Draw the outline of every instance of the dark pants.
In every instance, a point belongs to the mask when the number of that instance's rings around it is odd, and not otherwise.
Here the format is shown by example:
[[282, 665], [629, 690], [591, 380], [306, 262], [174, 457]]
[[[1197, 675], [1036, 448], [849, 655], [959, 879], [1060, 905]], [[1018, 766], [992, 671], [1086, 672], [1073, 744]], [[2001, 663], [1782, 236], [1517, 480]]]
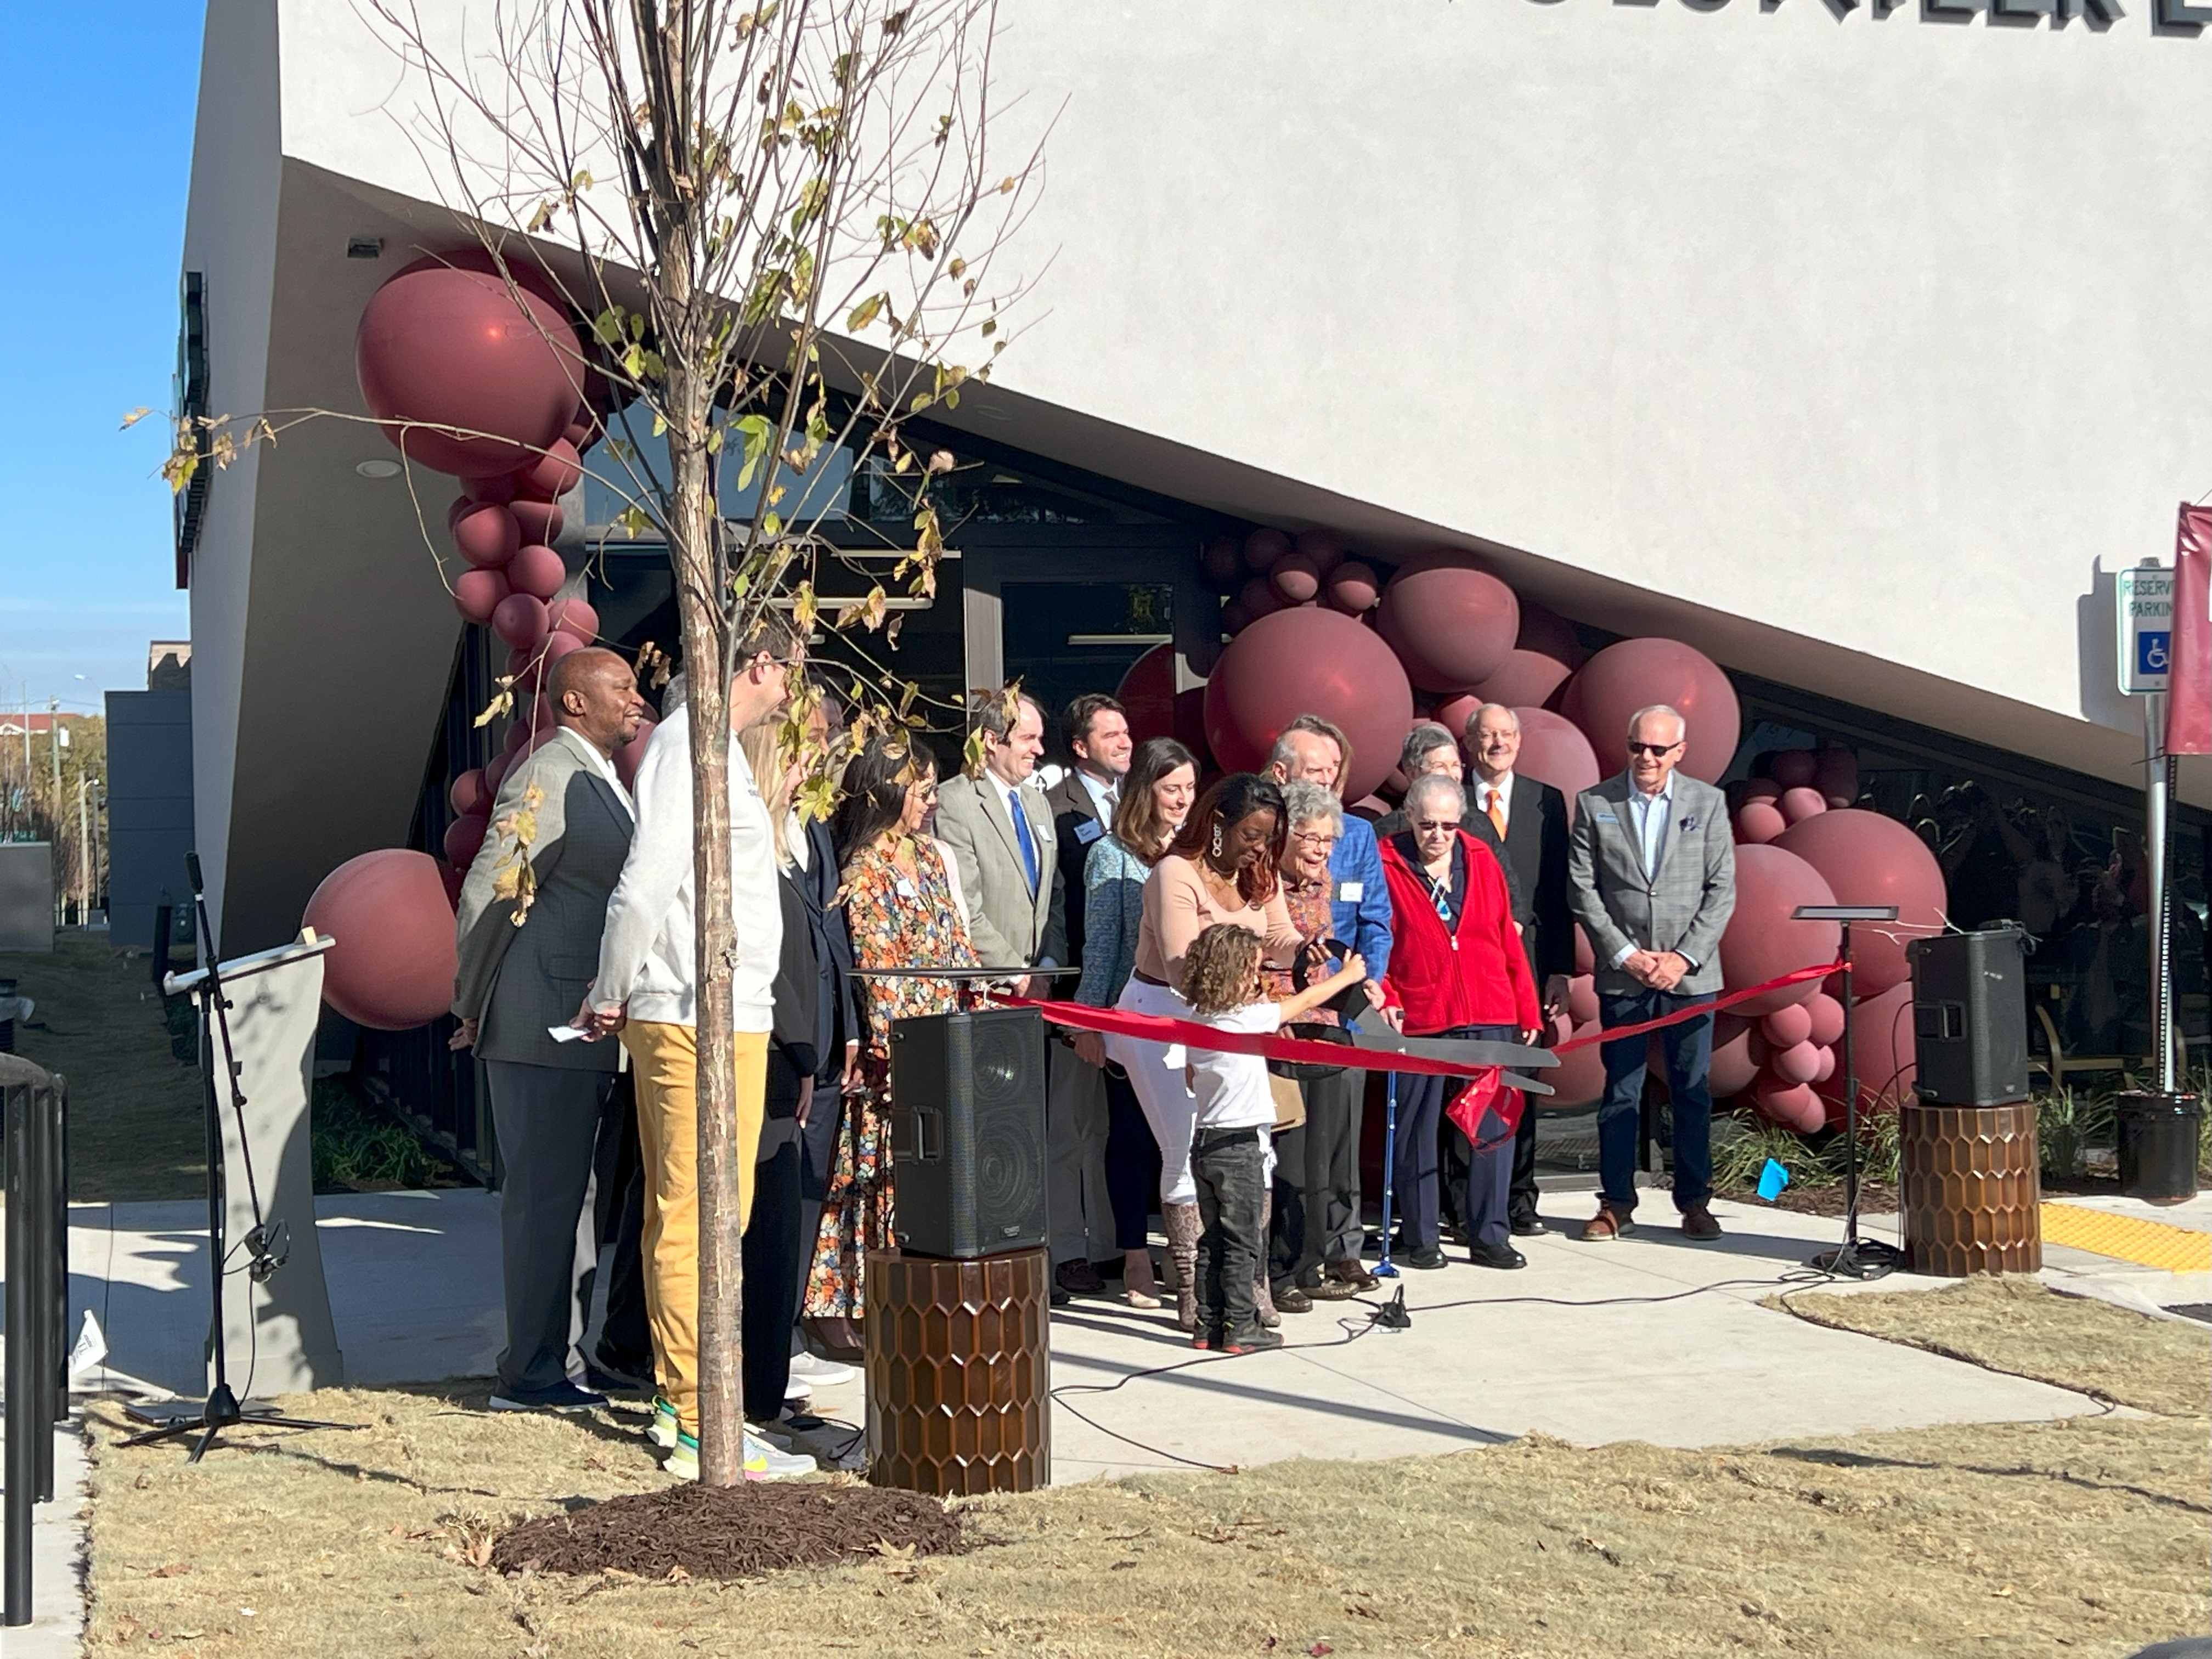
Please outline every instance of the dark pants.
[[[1485, 1146], [1478, 1151], [1455, 1123], [1444, 1117], [1440, 1125], [1442, 1170], [1451, 1211], [1470, 1246], [1505, 1243], [1510, 1236], [1509, 1196], [1514, 1152], [1513, 1138], [1503, 1134], [1504, 1119], [1490, 1111], [1480, 1125]], [[1510, 1026], [1477, 1025], [1454, 1029], [1443, 1036], [1460, 1040], [1516, 1042], [1518, 1033]], [[1447, 1099], [1458, 1086], [1458, 1079], [1438, 1079]]]
[[[1607, 1083], [1597, 1115], [1602, 1201], [1626, 1212], [1636, 1205], [1634, 1178], [1648, 1046], [1652, 1034], [1662, 1040], [1673, 1116], [1674, 1200], [1679, 1211], [1705, 1204], [1711, 1195], [1710, 1064], [1713, 1018], [1709, 1012], [1658, 1031], [1601, 1045]], [[1646, 989], [1632, 995], [1601, 994], [1601, 1022], [1605, 1028], [1639, 1023], [1712, 1000], [1711, 994], [1683, 995]]]
[[817, 1077], [805, 1122], [800, 1126], [798, 1152], [799, 1210], [796, 1229], [798, 1238], [793, 1287], [794, 1324], [785, 1343], [791, 1354], [800, 1352], [803, 1346], [796, 1324], [797, 1310], [802, 1300], [834, 1157], [841, 1117], [847, 1108], [840, 1092], [839, 1079]]
[[1117, 1248], [1125, 1251], [1146, 1248], [1149, 1242], [1149, 1219], [1158, 1189], [1160, 1159], [1158, 1149], [1127, 1074], [1110, 1064], [1104, 1072], [1109, 1122], [1105, 1154], [1105, 1176]]
[[629, 1073], [618, 1073], [610, 1110], [604, 1119], [596, 1162], [596, 1233], [603, 1253], [610, 1250], [605, 1312], [594, 1356], [598, 1363], [629, 1376], [653, 1381], [653, 1358], [645, 1294], [641, 1243], [643, 1185], [642, 1159], [636, 1124], [635, 1095]]
[[1271, 1290], [1278, 1293], [1297, 1284], [1300, 1273], [1311, 1266], [1316, 1232], [1307, 1203], [1305, 1187], [1310, 1125], [1304, 1124], [1274, 1131], [1272, 1146], [1276, 1158], [1271, 1179], [1272, 1212], [1268, 1222], [1267, 1271]]
[[590, 1260], [579, 1248], [579, 1234], [601, 1126], [617, 1081], [613, 1073], [489, 1060], [486, 1068], [503, 1171], [501, 1200], [501, 1270], [507, 1341], [496, 1365], [501, 1390], [532, 1390], [554, 1386], [568, 1377], [571, 1346], [581, 1337], [588, 1310]]
[[1265, 1242], [1261, 1220], [1265, 1199], [1265, 1154], [1259, 1129], [1198, 1130], [1193, 1140], [1192, 1170], [1202, 1228], [1195, 1285], [1199, 1331], [1233, 1338], [1248, 1334], [1257, 1322], [1255, 1279]]
[[1305, 1106], [1304, 1198], [1306, 1234], [1305, 1269], [1309, 1278], [1323, 1263], [1359, 1261], [1364, 1244], [1359, 1160], [1365, 1073], [1348, 1071], [1301, 1084]]
[[1538, 1217], [1540, 1190], [1536, 1175], [1536, 1111], [1534, 1099], [1524, 1100], [1522, 1112], [1514, 1139], [1509, 1191], [1508, 1212], [1511, 1223], [1517, 1225], [1534, 1222]]
[[1395, 1212], [1397, 1240], [1393, 1247], [1402, 1251], [1436, 1246], [1441, 1237], [1439, 1139], [1442, 1106], [1451, 1080], [1440, 1077], [1400, 1073], [1395, 1079], [1397, 1103], [1395, 1132], [1392, 1146], [1391, 1195]]
[[795, 1135], [756, 1164], [753, 1207], [741, 1244], [744, 1292], [742, 1317], [744, 1412], [750, 1419], [771, 1422], [783, 1409], [792, 1353], [790, 1339], [799, 1306], [799, 1279], [794, 1263], [804, 1265], [808, 1252], [800, 1235], [800, 1148]]

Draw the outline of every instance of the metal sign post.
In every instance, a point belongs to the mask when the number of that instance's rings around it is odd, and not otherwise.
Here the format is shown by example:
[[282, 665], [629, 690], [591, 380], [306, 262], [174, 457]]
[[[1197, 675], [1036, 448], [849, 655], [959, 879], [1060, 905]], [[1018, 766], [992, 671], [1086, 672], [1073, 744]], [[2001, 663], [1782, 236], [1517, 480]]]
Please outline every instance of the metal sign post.
[[2115, 573], [2118, 686], [2124, 694], [2142, 697], [2145, 733], [2147, 858], [2150, 908], [2149, 948], [2152, 1000], [2151, 1040], [2160, 1093], [2172, 1096], [2179, 1087], [2174, 1038], [2170, 907], [2167, 884], [2167, 819], [2174, 764], [2164, 751], [2167, 688], [2172, 644], [2175, 572], [2148, 565]]

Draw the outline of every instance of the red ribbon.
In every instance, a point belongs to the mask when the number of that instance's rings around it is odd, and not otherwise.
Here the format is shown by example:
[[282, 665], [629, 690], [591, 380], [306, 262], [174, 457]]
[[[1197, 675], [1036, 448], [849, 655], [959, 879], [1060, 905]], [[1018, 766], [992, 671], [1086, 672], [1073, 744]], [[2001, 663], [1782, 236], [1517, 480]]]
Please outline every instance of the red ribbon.
[[1799, 969], [1751, 988], [1723, 994], [1711, 1001], [1699, 1003], [1650, 1020], [1622, 1027], [1609, 1028], [1553, 1046], [1553, 1053], [1565, 1054], [1593, 1044], [1631, 1037], [1693, 1018], [1702, 1014], [1720, 1012], [1778, 988], [1826, 978], [1843, 969], [1841, 959], [1823, 966]]

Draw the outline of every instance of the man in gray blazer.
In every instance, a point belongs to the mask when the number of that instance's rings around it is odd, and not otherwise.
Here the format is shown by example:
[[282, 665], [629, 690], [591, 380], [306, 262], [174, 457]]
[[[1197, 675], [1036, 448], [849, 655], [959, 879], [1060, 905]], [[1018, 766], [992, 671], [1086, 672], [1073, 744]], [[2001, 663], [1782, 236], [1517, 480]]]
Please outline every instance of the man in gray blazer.
[[[574, 651], [553, 665], [545, 690], [556, 711], [556, 728], [503, 778], [488, 834], [465, 878], [459, 902], [454, 1048], [473, 1048], [485, 1066], [504, 1174], [501, 1198], [501, 1262], [507, 1340], [490, 1403], [494, 1410], [580, 1409], [605, 1401], [570, 1380], [570, 1352], [583, 1328], [577, 1292], [596, 1255], [579, 1237], [596, 1143], [617, 1082], [615, 1044], [554, 1041], [549, 1028], [570, 1024], [596, 972], [607, 906], [632, 840], [635, 811], [611, 757], [635, 734], [645, 709], [630, 666], [612, 651], [592, 647]], [[520, 902], [516, 879], [526, 866], [528, 904]]]
[[[1687, 734], [1681, 714], [1662, 704], [1638, 710], [1628, 725], [1628, 770], [1580, 793], [1570, 841], [1568, 871], [1572, 909], [1593, 946], [1602, 1026], [1637, 1024], [1711, 1000], [1723, 984], [1718, 944], [1735, 904], [1735, 860], [1729, 822], [1722, 791], [1677, 772]], [[1710, 1085], [1712, 1016], [1707, 1012], [1662, 1030], [1673, 1115], [1674, 1195], [1686, 1236], [1700, 1241], [1718, 1238], [1721, 1229], [1711, 1213]], [[1613, 1239], [1631, 1230], [1635, 1200], [1634, 1171], [1649, 1038], [1639, 1036], [1601, 1045], [1607, 1088], [1598, 1113], [1601, 1206], [1580, 1236], [1589, 1241]]]

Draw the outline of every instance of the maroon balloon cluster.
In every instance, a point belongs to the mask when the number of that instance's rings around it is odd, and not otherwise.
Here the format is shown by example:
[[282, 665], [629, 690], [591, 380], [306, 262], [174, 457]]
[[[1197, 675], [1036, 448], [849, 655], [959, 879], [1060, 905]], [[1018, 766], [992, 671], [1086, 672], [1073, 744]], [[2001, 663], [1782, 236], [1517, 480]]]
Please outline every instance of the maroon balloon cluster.
[[451, 781], [447, 799], [456, 816], [441, 840], [442, 864], [425, 854], [392, 849], [364, 854], [332, 871], [309, 902], [308, 919], [338, 942], [326, 961], [325, 1000], [358, 1024], [400, 1030], [434, 1019], [450, 1002], [453, 969], [453, 921], [462, 878], [487, 835], [500, 783], [520, 754], [548, 738], [554, 721], [542, 687], [552, 664], [598, 637], [598, 617], [583, 599], [561, 597], [569, 574], [554, 544], [564, 529], [559, 501], [581, 479], [580, 453], [594, 440], [608, 386], [590, 367], [556, 283], [537, 268], [471, 247], [416, 260], [381, 285], [363, 310], [356, 333], [356, 374], [366, 407], [409, 462], [462, 480], [446, 523], [458, 560], [450, 584], [457, 610], [470, 623], [490, 628], [506, 646], [516, 707], [500, 757]]
[[[1683, 772], [1717, 784], [1732, 763], [1742, 730], [1739, 705], [1726, 673], [1696, 649], [1671, 638], [1630, 638], [1589, 654], [1568, 620], [1516, 594], [1480, 556], [1448, 549], [1418, 554], [1391, 567], [1355, 556], [1334, 532], [1262, 530], [1205, 547], [1202, 571], [1224, 599], [1220, 624], [1229, 637], [1203, 686], [1176, 689], [1174, 647], [1151, 650], [1126, 675], [1120, 691], [1136, 736], [1175, 735], [1224, 769], [1257, 769], [1291, 718], [1317, 713], [1345, 728], [1352, 747], [1345, 799], [1382, 810], [1374, 791], [1405, 782], [1393, 769], [1410, 724], [1431, 719], [1460, 733], [1482, 702], [1513, 708], [1523, 734], [1516, 770], [1574, 796], [1622, 768], [1627, 723], [1638, 708], [1661, 702], [1681, 711], [1689, 727]], [[1899, 923], [1854, 927], [1853, 1044], [1863, 1102], [1896, 1103], [1911, 1087], [1912, 1054], [1905, 940], [1941, 931], [1945, 887], [1935, 859], [1904, 824], [1859, 808], [1856, 757], [1845, 749], [1763, 756], [1759, 777], [1729, 787], [1738, 856], [1738, 905], [1720, 947], [1724, 984], [1731, 992], [1838, 959], [1838, 927], [1790, 919], [1799, 904], [1898, 903]], [[1843, 1008], [1838, 976], [1770, 991], [1717, 1017], [1712, 1069], [1715, 1097], [1741, 1097], [1778, 1122], [1810, 1132], [1841, 1115]], [[1594, 1036], [1601, 1030], [1590, 951], [1577, 927], [1576, 973], [1553, 1040]], [[1602, 1093], [1602, 1060], [1591, 1042], [1550, 1073], [1555, 1107], [1587, 1105]]]

